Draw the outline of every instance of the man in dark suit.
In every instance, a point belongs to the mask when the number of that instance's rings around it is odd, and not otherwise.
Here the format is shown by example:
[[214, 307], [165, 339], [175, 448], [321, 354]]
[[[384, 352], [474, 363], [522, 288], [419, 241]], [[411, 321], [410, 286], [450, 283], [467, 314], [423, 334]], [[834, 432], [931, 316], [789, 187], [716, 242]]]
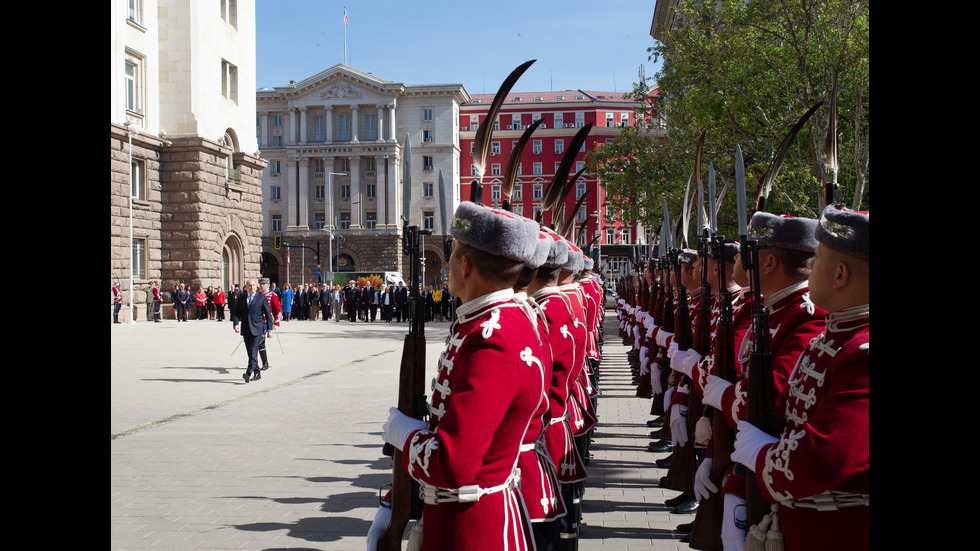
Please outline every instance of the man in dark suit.
[[395, 315], [398, 322], [402, 322], [404, 318], [407, 319], [408, 291], [401, 281], [399, 281], [394, 292], [395, 298]]
[[249, 357], [247, 369], [243, 377], [247, 384], [251, 379], [260, 380], [259, 348], [267, 337], [272, 337], [274, 319], [268, 301], [264, 295], [258, 291], [258, 285], [255, 279], [249, 279], [245, 285], [245, 292], [239, 297], [231, 314], [231, 318], [235, 332], [240, 333], [243, 337]]
[[178, 321], [187, 321], [187, 312], [192, 302], [192, 297], [189, 291], [185, 289], [185, 285], [181, 283], [176, 294], [176, 301], [178, 316]]

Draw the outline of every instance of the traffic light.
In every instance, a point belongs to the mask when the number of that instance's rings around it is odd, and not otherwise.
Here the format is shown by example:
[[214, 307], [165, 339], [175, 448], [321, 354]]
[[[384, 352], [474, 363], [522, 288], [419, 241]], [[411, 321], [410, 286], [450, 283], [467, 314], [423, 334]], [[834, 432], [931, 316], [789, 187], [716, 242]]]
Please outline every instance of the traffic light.
[[280, 250], [282, 246], [282, 236], [280, 235], [275, 235], [274, 238], [274, 247], [276, 250]]

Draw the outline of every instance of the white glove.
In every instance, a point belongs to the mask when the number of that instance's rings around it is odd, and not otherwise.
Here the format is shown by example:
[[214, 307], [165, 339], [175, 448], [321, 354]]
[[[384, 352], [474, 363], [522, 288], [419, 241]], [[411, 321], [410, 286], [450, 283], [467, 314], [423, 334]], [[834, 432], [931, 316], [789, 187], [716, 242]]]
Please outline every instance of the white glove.
[[696, 365], [702, 356], [692, 349], [687, 350], [687, 356], [683, 358], [679, 358], [681, 361], [671, 364], [672, 368], [683, 373], [689, 377], [692, 377], [693, 366]]
[[649, 351], [648, 347], [644, 346], [640, 350], [640, 376], [645, 375], [650, 372], [649, 365]]
[[684, 351], [679, 351], [677, 343], [672, 341], [667, 348], [667, 356], [670, 361], [672, 365], [678, 362], [674, 362], [679, 352], [686, 352]]
[[722, 404], [721, 402], [726, 389], [733, 384], [726, 380], [710, 374], [707, 378], [707, 382], [704, 388], [704, 394], [702, 400], [703, 404], [709, 405], [717, 409], [722, 409]]
[[657, 333], [656, 340], [657, 344], [662, 347], [668, 347], [667, 342], [666, 342], [668, 338], [673, 336], [673, 333], [666, 331], [662, 329]]
[[671, 387], [667, 389], [664, 398], [664, 408], [665, 413], [669, 411], [671, 402], [671, 399], [676, 387], [671, 386]]
[[683, 447], [687, 442], [688, 438], [687, 421], [687, 407], [680, 404], [675, 404], [671, 407], [670, 426], [673, 445]]
[[428, 424], [424, 421], [413, 418], [401, 413], [397, 408], [393, 407], [388, 411], [390, 412], [388, 420], [383, 426], [383, 437], [384, 441], [392, 445], [400, 451], [403, 451], [403, 447], [410, 434], [417, 430], [423, 430], [428, 428]]
[[716, 485], [710, 480], [710, 473], [712, 466], [712, 458], [708, 457], [703, 459], [695, 475], [694, 486], [694, 491], [697, 501], [700, 502], [709, 497], [711, 493], [717, 493], [718, 489]]
[[731, 455], [732, 462], [740, 463], [755, 473], [756, 459], [763, 448], [770, 444], [778, 442], [778, 439], [773, 437], [750, 423], [740, 420], [737, 426], [738, 431], [734, 445], [734, 450]]
[[654, 396], [661, 394], [663, 391], [661, 384], [661, 379], [662, 375], [660, 363], [656, 361], [652, 362], [650, 367], [651, 375], [652, 391]]
[[391, 509], [383, 506], [378, 508], [371, 526], [368, 533], [366, 545], [368, 551], [376, 551], [380, 539], [389, 525], [391, 516]]

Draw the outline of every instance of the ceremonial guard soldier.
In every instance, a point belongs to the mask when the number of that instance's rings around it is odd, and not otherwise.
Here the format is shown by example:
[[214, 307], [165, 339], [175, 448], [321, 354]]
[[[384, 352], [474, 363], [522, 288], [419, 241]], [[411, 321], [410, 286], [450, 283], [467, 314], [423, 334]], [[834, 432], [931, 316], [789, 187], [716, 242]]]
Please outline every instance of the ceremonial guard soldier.
[[120, 323], [118, 317], [119, 312], [121, 308], [122, 302], [122, 294], [120, 284], [119, 282], [115, 282], [112, 287], [113, 299], [113, 323]]
[[814, 233], [818, 243], [809, 278], [809, 297], [816, 306], [827, 311], [825, 331], [813, 338], [793, 366], [779, 401], [779, 413], [785, 424], [778, 440], [748, 422], [740, 421], [732, 459], [754, 471], [764, 498], [775, 505], [771, 524], [781, 526], [786, 549], [822, 549], [849, 550], [870, 549], [869, 352], [869, 214], [830, 204], [824, 209]]
[[[817, 225], [817, 219], [793, 217], [757, 211], [750, 220], [750, 239], [758, 242], [760, 246], [758, 266], [750, 266], [750, 278], [758, 278], [761, 306], [767, 312], [770, 337], [768, 346], [772, 367], [772, 382], [775, 390], [773, 401], [787, 388], [789, 376], [800, 355], [823, 330], [826, 312], [810, 302], [808, 282], [808, 263], [818, 245], [814, 235]], [[743, 376], [738, 382], [732, 383], [713, 375], [708, 376], [704, 389], [703, 403], [711, 406], [723, 414], [733, 429], [740, 421], [747, 420], [748, 368], [756, 338], [754, 324], [742, 340], [738, 355]], [[722, 538], [727, 548], [740, 549], [744, 544], [746, 532], [740, 516], [744, 514], [745, 479], [739, 476], [728, 476], [723, 489], [725, 504]], [[775, 408], [774, 402], [766, 407]]]
[[569, 247], [563, 238], [547, 228], [542, 228], [542, 234], [552, 241], [547, 259], [538, 270], [528, 289], [532, 300], [544, 314], [548, 333], [548, 340], [552, 353], [552, 378], [549, 388], [550, 421], [545, 430], [546, 447], [556, 466], [565, 515], [561, 517], [557, 525], [549, 527], [558, 530], [558, 541], [554, 542], [555, 532], [548, 533], [551, 539], [545, 549], [574, 548], [578, 532], [577, 503], [579, 494], [577, 486], [586, 479], [585, 465], [575, 444], [569, 420], [569, 404], [576, 371], [575, 366], [580, 364], [581, 358], [576, 356], [577, 347], [574, 339], [575, 321], [570, 301], [561, 291], [558, 286], [560, 270], [568, 261]]
[[393, 408], [383, 430], [384, 440], [402, 451], [403, 465], [409, 475], [419, 482], [424, 502], [422, 516], [422, 550], [492, 550], [533, 548], [525, 505], [518, 489], [520, 476], [517, 467], [521, 447], [533, 417], [544, 397], [545, 373], [550, 369], [551, 351], [539, 333], [536, 313], [523, 301], [515, 299], [514, 286], [525, 263], [531, 260], [537, 248], [538, 225], [530, 220], [466, 201], [458, 207], [450, 230], [454, 239], [449, 272], [450, 292], [461, 300], [434, 382], [428, 423], [413, 419]]

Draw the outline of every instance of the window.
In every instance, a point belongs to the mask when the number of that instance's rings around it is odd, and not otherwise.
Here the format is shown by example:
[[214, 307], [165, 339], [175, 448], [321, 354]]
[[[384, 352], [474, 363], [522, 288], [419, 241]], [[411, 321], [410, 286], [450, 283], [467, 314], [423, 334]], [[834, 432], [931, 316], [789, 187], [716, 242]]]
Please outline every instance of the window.
[[349, 158], [341, 158], [334, 160], [338, 165], [335, 170], [337, 172], [346, 173], [350, 173], [350, 165]]
[[560, 154], [564, 153], [564, 140], [562, 139], [556, 139], [555, 142], [555, 153]]
[[282, 214], [272, 214], [271, 219], [271, 232], [276, 233], [282, 233]]
[[627, 113], [622, 113], [621, 116], [621, 122], [620, 126], [625, 127], [629, 126], [629, 114]]
[[351, 215], [350, 211], [340, 212], [339, 228], [343, 230], [349, 229], [351, 224]]
[[271, 145], [274, 147], [282, 147], [283, 145], [283, 140], [281, 135], [275, 135], [277, 136], [272, 136], [272, 141]]
[[365, 224], [366, 228], [370, 229], [374, 229], [377, 224], [377, 217], [376, 212], [372, 211], [367, 211], [365, 214]]
[[376, 183], [372, 183], [368, 182], [370, 183], [366, 183], [365, 190], [365, 194], [367, 198], [376, 198], [376, 191], [377, 187]]
[[281, 173], [281, 161], [277, 160], [269, 160], [269, 166], [270, 174], [277, 175]]
[[471, 170], [470, 174], [474, 176], [476, 176], [478, 175], [478, 171], [477, 170], [476, 165], [471, 164]]
[[321, 142], [325, 140], [325, 120], [324, 116], [319, 115], [313, 117], [314, 125], [314, 132], [313, 141]]
[[323, 173], [325, 167], [323, 158], [317, 158], [313, 160], [314, 172], [319, 173]]
[[433, 197], [433, 184], [430, 182], [424, 182], [423, 185], [423, 196], [426, 197]]
[[500, 153], [500, 143], [498, 142], [492, 142], [491, 145], [491, 155], [499, 155]]
[[423, 170], [433, 170], [433, 157], [431, 156], [423, 156]]
[[314, 186], [315, 190], [315, 199], [322, 201], [325, 197], [325, 184], [317, 184]]
[[519, 114], [516, 114], [512, 115], [512, 125], [513, 129], [520, 129], [521, 127], [521, 115]]
[[434, 211], [423, 211], [423, 230], [434, 230]]
[[143, 101], [144, 79], [143, 62], [142, 58], [127, 52], [127, 58], [124, 63], [125, 96], [126, 108], [130, 112], [141, 115], [143, 114]]
[[237, 26], [237, 0], [221, 0], [220, 4], [221, 14], [221, 18], [233, 26]]
[[143, 160], [133, 160], [131, 165], [130, 178], [131, 197], [135, 199], [146, 200], [145, 177], [144, 170], [145, 164]]
[[575, 117], [575, 124], [576, 128], [580, 128], [584, 127], [584, 112], [576, 112]]
[[491, 188], [491, 199], [494, 204], [500, 203], [501, 199], [501, 186], [497, 185], [493, 185]]
[[142, 0], [128, 0], [128, 13], [127, 18], [135, 23], [142, 25]]
[[225, 60], [221, 60], [221, 78], [222, 94], [225, 98], [237, 103], [238, 101], [238, 67]]
[[132, 244], [132, 278], [136, 280], [142, 280], [146, 279], [146, 243], [145, 239], [133, 239]]
[[350, 141], [351, 137], [351, 115], [340, 115], [339, 120], [340, 141]]
[[533, 174], [536, 175], [541, 175], [542, 173], [542, 163], [538, 162], [534, 163], [533, 164]]
[[581, 171], [585, 166], [585, 162], [583, 161], [576, 161], [576, 172]]
[[513, 201], [522, 201], [522, 185], [516, 184], [513, 189], [512, 197]]
[[434, 134], [432, 130], [427, 130], [423, 129], [422, 134], [423, 132], [423, 142], [432, 142], [434, 139]]
[[500, 176], [501, 174], [501, 168], [499, 163], [493, 163], [491, 166], [491, 175], [494, 176]]
[[500, 121], [499, 116], [494, 120], [493, 125], [493, 129], [494, 131], [498, 131], [500, 126], [499, 121]]
[[365, 114], [365, 139], [370, 140], [378, 140], [377, 127], [377, 115], [371, 114]]
[[586, 184], [583, 182], [577, 182], [576, 185], [576, 199], [580, 198], [585, 194], [586, 190]]
[[272, 116], [272, 126], [277, 127], [281, 127], [283, 124], [283, 119], [282, 115], [277, 114]]
[[534, 154], [540, 154], [542, 151], [542, 144], [541, 140], [533, 140], [532, 145], [532, 150]]
[[343, 183], [340, 187], [340, 194], [342, 199], [350, 199], [351, 187], [349, 183]]
[[422, 109], [423, 121], [429, 122], [433, 121], [433, 110], [430, 108], [424, 108]]
[[470, 118], [470, 127], [469, 125], [470, 131], [474, 132], [478, 130], [479, 122], [479, 116], [477, 115], [471, 115]]
[[[584, 208], [580, 208], [577, 212], [577, 221], [581, 223], [585, 221], [587, 217], [587, 214]], [[584, 236], [584, 231], [582, 235]]]
[[612, 228], [607, 228], [606, 231], [605, 244], [614, 244], [614, 236], [615, 230]]
[[606, 116], [606, 127], [613, 127], [614, 125], [614, 115], [611, 113], [607, 113]]
[[556, 161], [554, 164], [554, 171], [556, 174], [559, 170], [561, 163], [560, 161]]
[[537, 201], [543, 198], [543, 184], [533, 184], [533, 200]]
[[314, 230], [322, 230], [325, 226], [325, 213], [321, 212], [314, 212]]
[[563, 113], [554, 113], [554, 117], [553, 122], [554, 128], [562, 128], [564, 124], [564, 117]]
[[281, 200], [281, 186], [271, 186], [270, 191], [270, 200], [277, 201]]

